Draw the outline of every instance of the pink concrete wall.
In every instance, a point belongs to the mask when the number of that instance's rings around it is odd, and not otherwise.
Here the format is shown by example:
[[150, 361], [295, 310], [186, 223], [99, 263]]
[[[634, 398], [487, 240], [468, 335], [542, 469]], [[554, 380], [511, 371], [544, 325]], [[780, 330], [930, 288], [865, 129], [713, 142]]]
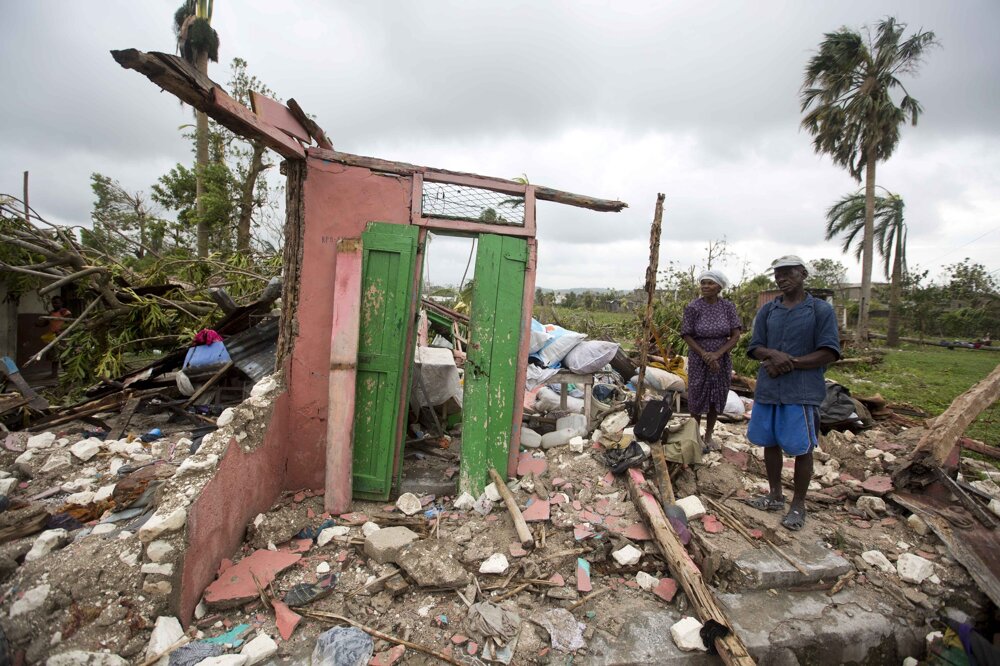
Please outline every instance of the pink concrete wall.
[[190, 507], [187, 522], [187, 545], [181, 565], [182, 572], [180, 590], [176, 593], [176, 611], [181, 622], [187, 626], [205, 587], [215, 579], [221, 559], [239, 550], [245, 535], [245, 528], [253, 516], [269, 509], [282, 489], [285, 452], [281, 435], [285, 429], [288, 403], [287, 394], [281, 394], [275, 401], [272, 417], [262, 446], [247, 454], [235, 440], [231, 441], [213, 477]]
[[329, 383], [330, 344], [336, 247], [338, 238], [359, 237], [368, 222], [375, 221], [405, 224], [410, 222], [411, 178], [376, 174], [368, 169], [327, 162], [309, 157], [304, 192], [305, 212], [302, 267], [298, 313], [298, 330], [289, 370], [287, 427], [283, 439], [288, 453], [284, 488], [324, 488], [327, 399]]

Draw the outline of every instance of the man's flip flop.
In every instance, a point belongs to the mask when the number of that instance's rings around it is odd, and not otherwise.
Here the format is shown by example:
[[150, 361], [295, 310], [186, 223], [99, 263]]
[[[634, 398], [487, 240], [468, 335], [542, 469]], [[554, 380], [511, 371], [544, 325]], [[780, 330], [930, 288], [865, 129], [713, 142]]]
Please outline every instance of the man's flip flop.
[[782, 526], [791, 531], [799, 531], [804, 527], [806, 516], [805, 510], [800, 508], [796, 508], [790, 510], [786, 515], [781, 522]]
[[784, 509], [785, 503], [784, 499], [776, 500], [766, 496], [760, 496], [745, 502], [750, 506], [761, 511], [780, 511]]

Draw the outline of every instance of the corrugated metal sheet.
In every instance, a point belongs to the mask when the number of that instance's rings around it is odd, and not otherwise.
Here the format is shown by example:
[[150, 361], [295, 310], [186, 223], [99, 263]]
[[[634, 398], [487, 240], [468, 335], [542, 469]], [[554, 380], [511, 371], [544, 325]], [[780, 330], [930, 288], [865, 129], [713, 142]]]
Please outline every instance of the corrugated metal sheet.
[[225, 339], [225, 345], [235, 366], [246, 375], [255, 382], [272, 373], [275, 368], [276, 353], [279, 323], [277, 318], [270, 318], [255, 326]]

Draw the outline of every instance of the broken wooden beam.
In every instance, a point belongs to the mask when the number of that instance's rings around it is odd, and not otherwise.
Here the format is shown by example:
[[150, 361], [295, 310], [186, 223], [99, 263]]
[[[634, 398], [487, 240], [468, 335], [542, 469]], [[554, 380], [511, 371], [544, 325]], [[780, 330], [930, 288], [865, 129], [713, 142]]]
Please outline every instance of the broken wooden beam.
[[676, 504], [676, 500], [669, 474], [668, 464], [663, 450], [664, 446], [662, 443], [651, 443], [651, 448], [657, 485], [661, 500], [666, 505]]
[[234, 361], [229, 361], [215, 373], [190, 396], [181, 406], [182, 409], [186, 409], [197, 401], [206, 391], [217, 383], [234, 365]]
[[503, 499], [514, 524], [519, 541], [522, 547], [526, 549], [534, 547], [534, 538], [524, 519], [513, 495], [503, 479], [496, 470], [495, 468], [490, 468], [489, 473], [499, 493]]
[[321, 148], [333, 150], [332, 143], [325, 133], [313, 119], [308, 116], [295, 99], [291, 98], [287, 100], [287, 107], [292, 114], [298, 121], [308, 132], [310, 136], [317, 144]]
[[996, 459], [1000, 459], [1000, 447], [991, 446], [969, 439], [963, 438], [960, 442], [961, 447], [965, 450], [971, 451]]
[[933, 469], [943, 465], [954, 448], [958, 440], [980, 413], [1000, 399], [1000, 363], [988, 376], [954, 399], [949, 407], [939, 416], [935, 418], [932, 424], [918, 442], [914, 450], [893, 476], [893, 483], [896, 488], [906, 488], [914, 485], [923, 486], [935, 479]]
[[[504, 186], [505, 191], [510, 191], [514, 188], [523, 192], [527, 185], [512, 180], [486, 177], [476, 174], [438, 169], [377, 158], [357, 155], [319, 148], [308, 148], [307, 156], [327, 161], [401, 175], [428, 174], [438, 174], [446, 182], [447, 177], [451, 176], [478, 181], [484, 189], [490, 189], [491, 184], [495, 186]], [[535, 190], [535, 199], [548, 201], [603, 212], [619, 212], [628, 206], [625, 202], [614, 200], [609, 200], [571, 193], [541, 186], [533, 186]]]
[[665, 197], [664, 193], [658, 193], [656, 201], [653, 220], [650, 231], [649, 249], [650, 251], [644, 290], [646, 294], [646, 305], [642, 333], [642, 339], [639, 351], [638, 376], [636, 387], [635, 407], [634, 412], [637, 419], [639, 416], [644, 388], [647, 359], [651, 330], [654, 326], [652, 318], [653, 306], [657, 276], [663, 208]]
[[704, 581], [701, 573], [680, 541], [657, 500], [647, 491], [642, 488], [645, 480], [641, 472], [633, 468], [628, 470], [626, 478], [632, 500], [643, 518], [656, 544], [667, 562], [671, 572], [681, 585], [701, 622], [713, 620], [730, 629], [730, 633], [724, 637], [715, 639], [715, 646], [724, 663], [728, 665], [749, 666], [755, 662], [716, 601], [712, 591]]

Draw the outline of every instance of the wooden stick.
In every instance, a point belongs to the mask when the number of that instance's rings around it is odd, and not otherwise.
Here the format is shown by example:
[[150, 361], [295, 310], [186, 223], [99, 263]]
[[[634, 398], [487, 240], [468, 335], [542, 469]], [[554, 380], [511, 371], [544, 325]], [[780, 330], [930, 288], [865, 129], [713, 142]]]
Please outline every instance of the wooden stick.
[[299, 613], [304, 616], [319, 620], [334, 620], [351, 625], [377, 638], [391, 642], [396, 643], [434, 657], [449, 664], [461, 666], [460, 662], [445, 654], [419, 644], [384, 633], [355, 621], [347, 617], [327, 612], [305, 609], [298, 609]]
[[960, 441], [960, 443], [963, 449], [971, 451], [985, 455], [994, 459], [1000, 459], [1000, 447], [990, 446], [972, 440], [964, 439]]
[[647, 361], [648, 343], [653, 325], [652, 319], [653, 305], [657, 274], [659, 255], [659, 248], [663, 209], [665, 197], [664, 193], [658, 193], [656, 202], [653, 222], [651, 227], [649, 244], [650, 256], [646, 274], [645, 290], [647, 298], [638, 366], [638, 379], [636, 387], [635, 410], [637, 419], [644, 389], [644, 381]]
[[211, 387], [219, 381], [234, 365], [234, 361], [229, 361], [194, 392], [181, 406], [182, 409], [186, 409], [198, 399]]
[[716, 601], [711, 590], [704, 581], [701, 572], [691, 559], [666, 517], [659, 503], [649, 492], [642, 489], [641, 484], [646, 482], [640, 471], [633, 469], [628, 470], [626, 478], [632, 499], [669, 566], [671, 572], [680, 583], [701, 621], [714, 620], [730, 629], [730, 633], [726, 636], [715, 640], [716, 649], [726, 665], [749, 666], [755, 664], [739, 636], [732, 630], [732, 626]]
[[506, 504], [509, 513], [513, 521], [517, 535], [522, 547], [526, 549], [534, 547], [534, 538], [522, 515], [515, 499], [504, 481], [495, 468], [490, 468], [489, 473], [498, 491]]
[[[722, 515], [724, 520], [727, 517], [736, 525], [735, 529], [756, 547], [756, 541], [749, 533], [732, 510], [719, 503], [717, 503], [710, 498], [704, 498]], [[765, 536], [763, 536], [762, 541], [770, 546], [778, 555], [784, 559], [797, 570], [804, 575], [809, 575], [809, 572], [799, 563], [778, 546]]]
[[856, 570], [851, 570], [840, 577], [828, 592], [828, 596], [833, 596], [843, 589], [846, 584], [856, 576], [857, 572]]
[[529, 587], [530, 587], [531, 583], [523, 583], [512, 590], [506, 593], [488, 600], [492, 603], [498, 603], [508, 598], [515, 596]]
[[136, 397], [132, 397], [130, 391], [125, 406], [113, 429], [108, 432], [107, 440], [119, 440], [124, 434], [130, 421], [140, 402], [140, 398]]
[[660, 493], [661, 499], [665, 504], [674, 504], [676, 500], [668, 471], [668, 466], [663, 449], [663, 443], [651, 443], [651, 447], [657, 486]]
[[602, 589], [594, 591], [575, 602], [566, 609], [571, 612], [599, 596], [611, 591], [611, 588], [602, 588]]

